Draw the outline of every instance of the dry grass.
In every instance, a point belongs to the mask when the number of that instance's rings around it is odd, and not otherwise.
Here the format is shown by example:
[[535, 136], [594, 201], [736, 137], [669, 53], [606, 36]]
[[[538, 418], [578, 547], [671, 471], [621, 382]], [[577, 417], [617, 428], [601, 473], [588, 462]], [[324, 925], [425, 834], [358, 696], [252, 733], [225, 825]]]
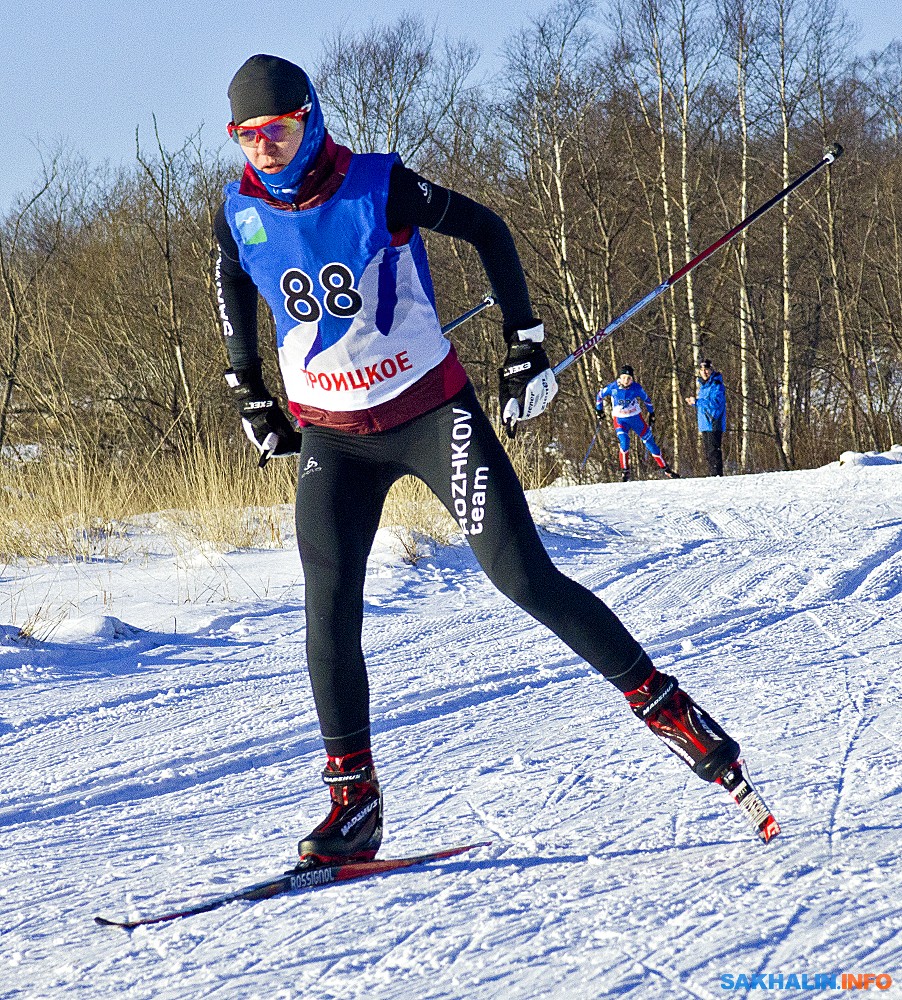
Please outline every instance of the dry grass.
[[140, 515], [165, 511], [159, 522], [174, 544], [205, 543], [224, 550], [281, 544], [284, 504], [292, 502], [297, 463], [292, 459], [273, 461], [261, 474], [249, 450], [213, 445], [182, 456], [157, 456], [149, 461], [109, 466], [101, 465], [95, 456], [83, 453], [47, 457], [35, 462], [0, 462], [0, 560], [64, 558], [74, 560], [121, 557], [139, 545], [134, 528]]
[[[290, 521], [297, 474], [297, 459], [272, 460], [262, 472], [257, 467], [256, 456], [242, 444], [213, 443], [180, 455], [157, 455], [120, 464], [108, 464], [86, 451], [47, 456], [37, 461], [0, 461], [0, 563], [16, 559], [43, 560], [58, 558], [77, 561], [121, 558], [146, 551], [145, 515], [154, 515], [153, 530], [164, 534], [177, 552], [194, 545], [209, 546], [218, 551], [280, 547]], [[412, 477], [404, 477], [390, 490], [381, 524], [394, 530], [413, 564], [423, 555], [427, 543], [448, 544], [460, 535], [456, 522], [426, 486]], [[526, 488], [535, 488], [547, 483], [549, 461], [533, 440], [525, 435], [504, 443]]]
[[0, 514], [0, 559], [8, 560], [16, 558], [43, 559], [62, 556], [75, 559], [114, 554], [125, 534], [125, 527], [118, 523], [109, 499], [121, 488], [113, 474], [105, 482], [84, 462], [74, 456], [65, 460], [0, 463], [0, 494], [4, 500]]
[[281, 546], [286, 513], [283, 505], [294, 503], [298, 461], [294, 458], [272, 460], [263, 471], [257, 467], [256, 455], [243, 445], [237, 449], [224, 446], [193, 454], [190, 460], [176, 463], [174, 468], [169, 467], [151, 496], [148, 509], [165, 512], [171, 535], [177, 543], [182, 537], [190, 542], [207, 544], [220, 551], [254, 548], [271, 548]]
[[406, 476], [394, 484], [390, 491], [382, 514], [381, 525], [393, 531], [403, 547], [406, 561], [413, 566], [426, 554], [424, 543], [435, 542], [445, 546], [460, 535], [460, 528], [433, 493], [419, 480], [413, 477]]
[[548, 448], [544, 446], [538, 432], [528, 426], [519, 428], [516, 436], [512, 440], [502, 433], [500, 438], [517, 475], [525, 490], [533, 490], [540, 489], [550, 484], [561, 471], [559, 463]]

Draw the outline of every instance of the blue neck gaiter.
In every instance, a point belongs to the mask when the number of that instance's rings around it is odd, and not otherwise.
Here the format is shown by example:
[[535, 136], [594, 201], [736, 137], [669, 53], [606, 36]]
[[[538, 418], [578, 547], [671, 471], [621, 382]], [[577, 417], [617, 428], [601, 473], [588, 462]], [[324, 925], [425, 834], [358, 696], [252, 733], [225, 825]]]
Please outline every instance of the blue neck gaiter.
[[261, 183], [274, 198], [288, 203], [292, 203], [300, 188], [305, 175], [311, 168], [325, 141], [325, 126], [320, 104], [317, 94], [310, 83], [309, 88], [311, 104], [311, 109], [305, 121], [305, 133], [301, 145], [291, 162], [278, 173], [269, 174], [254, 170]]

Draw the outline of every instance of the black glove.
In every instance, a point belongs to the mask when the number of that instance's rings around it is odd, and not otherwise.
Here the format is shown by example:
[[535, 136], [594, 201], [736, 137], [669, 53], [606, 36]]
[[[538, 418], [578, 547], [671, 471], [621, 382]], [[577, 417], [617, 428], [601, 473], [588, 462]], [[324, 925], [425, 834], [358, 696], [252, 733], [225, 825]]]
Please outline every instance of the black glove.
[[647, 424], [649, 428], [653, 427], [655, 419], [655, 411], [651, 411], [647, 413]]
[[504, 365], [499, 370], [499, 398], [503, 424], [509, 436], [514, 437], [516, 422], [536, 417], [547, 408], [557, 391], [557, 383], [544, 349], [540, 346], [545, 334], [541, 323], [527, 330], [512, 332]]
[[226, 381], [232, 393], [233, 401], [242, 419], [242, 424], [247, 437], [260, 453], [259, 467], [263, 467], [270, 458], [297, 454], [300, 449], [301, 435], [292, 425], [263, 382], [260, 362], [256, 365], [236, 370], [228, 370], [225, 374]]

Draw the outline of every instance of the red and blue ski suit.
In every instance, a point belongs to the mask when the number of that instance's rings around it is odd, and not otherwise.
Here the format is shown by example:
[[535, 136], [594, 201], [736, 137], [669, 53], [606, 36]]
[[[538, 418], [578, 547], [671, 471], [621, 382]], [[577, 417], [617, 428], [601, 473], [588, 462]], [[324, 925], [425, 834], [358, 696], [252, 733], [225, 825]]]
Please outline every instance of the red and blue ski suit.
[[650, 417], [654, 412], [654, 407], [642, 386], [634, 381], [625, 388], [615, 381], [603, 387], [598, 393], [596, 400], [596, 412], [603, 414], [603, 402], [606, 397], [611, 397], [613, 421], [619, 444], [619, 462], [621, 470], [628, 470], [629, 464], [630, 431], [637, 435], [660, 468], [665, 469], [667, 465], [655, 440], [651, 428], [642, 415], [640, 407], [640, 400], [645, 406]]

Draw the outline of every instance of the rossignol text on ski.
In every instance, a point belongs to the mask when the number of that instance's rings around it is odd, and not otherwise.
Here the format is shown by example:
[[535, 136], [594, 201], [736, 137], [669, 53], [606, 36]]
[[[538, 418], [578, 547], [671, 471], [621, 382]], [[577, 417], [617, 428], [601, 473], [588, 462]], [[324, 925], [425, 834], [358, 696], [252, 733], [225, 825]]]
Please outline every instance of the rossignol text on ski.
[[351, 861], [328, 864], [301, 862], [294, 868], [278, 876], [210, 898], [148, 916], [119, 919], [96, 916], [95, 921], [98, 925], [117, 927], [129, 930], [138, 927], [167, 922], [211, 911], [234, 902], [262, 900], [358, 879], [363, 879], [454, 857], [478, 848], [489, 846], [491, 842], [482, 842], [403, 858], [366, 861]]

